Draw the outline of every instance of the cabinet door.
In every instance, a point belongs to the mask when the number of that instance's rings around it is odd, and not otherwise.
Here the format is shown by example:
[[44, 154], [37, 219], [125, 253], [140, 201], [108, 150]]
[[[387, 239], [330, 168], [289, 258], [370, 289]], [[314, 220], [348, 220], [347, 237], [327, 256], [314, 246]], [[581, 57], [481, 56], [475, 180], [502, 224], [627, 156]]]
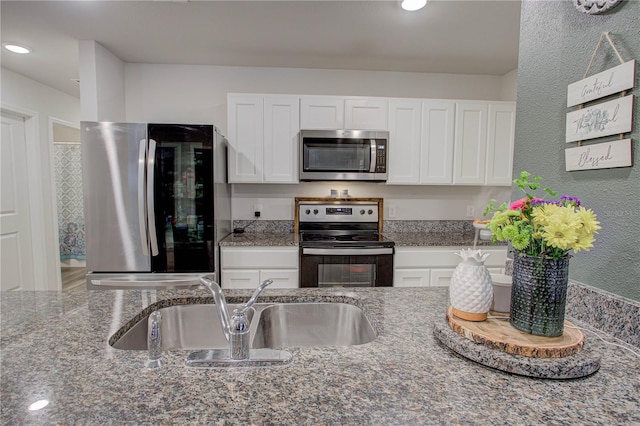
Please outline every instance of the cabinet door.
[[453, 180], [454, 184], [463, 184], [480, 185], [485, 183], [485, 168], [487, 133], [487, 117], [488, 107], [487, 103], [479, 102], [462, 102], [456, 104], [455, 142], [454, 147], [454, 176]]
[[284, 96], [280, 97], [264, 97], [264, 182], [281, 183], [298, 183], [298, 149], [299, 117], [299, 98], [294, 96]]
[[430, 269], [394, 269], [393, 287], [428, 287], [430, 284]]
[[310, 130], [333, 129], [344, 129], [344, 102], [343, 98], [335, 97], [325, 97], [305, 96], [300, 99], [300, 125], [301, 129]]
[[488, 185], [496, 185], [511, 186], [512, 182], [512, 175], [515, 133], [515, 104], [510, 102], [508, 103], [490, 103], [488, 111], [488, 129], [487, 148], [486, 179], [485, 183]]
[[387, 119], [387, 101], [376, 99], [346, 99], [344, 103], [345, 107], [345, 121], [344, 123], [345, 129], [370, 130], [388, 130]]
[[387, 184], [418, 184], [420, 176], [421, 107], [421, 101], [409, 100], [390, 100], [389, 105], [389, 159]]
[[250, 95], [228, 95], [228, 140], [230, 148], [228, 153], [229, 173], [229, 183], [251, 182], [255, 183], [263, 181], [263, 124], [264, 120], [263, 97]]
[[455, 268], [448, 268], [446, 269], [432, 269], [430, 273], [430, 286], [435, 287], [448, 287]]
[[227, 270], [223, 269], [221, 272], [221, 285], [223, 289], [256, 289], [260, 283], [260, 270]]
[[268, 288], [299, 288], [299, 283], [298, 270], [286, 269], [266, 269], [260, 271], [260, 282], [269, 279], [273, 280], [273, 283], [268, 286]]
[[423, 101], [422, 106], [422, 140], [420, 161], [421, 163], [420, 182], [424, 184], [453, 184], [453, 168], [455, 117], [455, 103], [451, 101]]

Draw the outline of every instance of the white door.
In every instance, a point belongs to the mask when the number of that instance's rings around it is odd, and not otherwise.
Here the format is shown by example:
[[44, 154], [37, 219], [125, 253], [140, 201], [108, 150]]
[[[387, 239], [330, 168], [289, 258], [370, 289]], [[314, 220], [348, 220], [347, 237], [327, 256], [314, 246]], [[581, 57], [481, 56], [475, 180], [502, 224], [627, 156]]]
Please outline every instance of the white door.
[[388, 178], [387, 184], [418, 184], [420, 176], [420, 153], [421, 131], [421, 102], [417, 100], [390, 100], [389, 105], [389, 128], [390, 138], [388, 152], [389, 157]]
[[280, 96], [276, 97], [264, 97], [264, 182], [283, 183], [298, 183], [298, 134], [300, 129], [299, 118], [299, 98], [295, 96]]
[[27, 162], [24, 118], [2, 112], [1, 124], [0, 179], [0, 255], [1, 261], [0, 290], [19, 289], [34, 289], [34, 279], [29, 205], [27, 181]]
[[230, 95], [228, 97], [228, 140], [230, 147], [228, 160], [229, 170], [229, 183], [261, 183], [263, 179], [264, 120], [263, 97], [250, 95]]
[[483, 102], [461, 102], [456, 105], [454, 156], [454, 184], [465, 185], [465, 184], [476, 185], [482, 185], [485, 181], [485, 167], [487, 136], [487, 124], [488, 104]]
[[421, 165], [420, 176], [420, 184], [451, 184], [453, 180], [453, 168], [455, 117], [455, 103], [451, 101], [443, 101], [434, 100], [422, 102], [422, 128], [420, 161]]

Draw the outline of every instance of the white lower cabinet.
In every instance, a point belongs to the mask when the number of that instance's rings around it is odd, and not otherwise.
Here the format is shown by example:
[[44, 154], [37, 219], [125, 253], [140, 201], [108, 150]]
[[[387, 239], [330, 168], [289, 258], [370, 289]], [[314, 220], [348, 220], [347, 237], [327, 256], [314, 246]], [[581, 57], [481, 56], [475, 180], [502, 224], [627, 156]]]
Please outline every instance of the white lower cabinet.
[[255, 289], [262, 281], [272, 278], [273, 282], [268, 288], [299, 288], [298, 259], [298, 247], [221, 247], [221, 284], [223, 289]]
[[[465, 247], [408, 247], [396, 246], [394, 261], [394, 287], [448, 287], [455, 268], [461, 261], [460, 257], [455, 254]], [[484, 264], [491, 273], [502, 273], [506, 261], [507, 247], [492, 247], [490, 248], [482, 248], [483, 252], [491, 253]]]

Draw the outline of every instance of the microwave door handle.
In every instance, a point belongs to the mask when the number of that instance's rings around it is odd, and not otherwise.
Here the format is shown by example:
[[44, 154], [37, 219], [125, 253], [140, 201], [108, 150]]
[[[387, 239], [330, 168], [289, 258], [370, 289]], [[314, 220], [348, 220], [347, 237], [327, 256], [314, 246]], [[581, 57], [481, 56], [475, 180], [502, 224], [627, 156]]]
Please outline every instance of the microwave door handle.
[[159, 253], [158, 246], [158, 242], [155, 223], [155, 211], [154, 188], [155, 166], [156, 140], [149, 139], [149, 154], [147, 160], [147, 189], [146, 193], [147, 197], [147, 218], [151, 248], [151, 255], [156, 257]]
[[137, 193], [138, 197], [138, 215], [140, 238], [143, 254], [145, 257], [149, 255], [148, 248], [149, 243], [147, 235], [147, 228], [146, 217], [147, 217], [145, 205], [145, 173], [147, 148], [147, 143], [146, 139], [142, 139], [139, 143], [138, 172], [138, 189]]
[[370, 153], [371, 159], [370, 164], [370, 168], [369, 172], [371, 173], [375, 173], [376, 169], [376, 160], [377, 162], [376, 148], [377, 144], [375, 139], [371, 139], [370, 142]]

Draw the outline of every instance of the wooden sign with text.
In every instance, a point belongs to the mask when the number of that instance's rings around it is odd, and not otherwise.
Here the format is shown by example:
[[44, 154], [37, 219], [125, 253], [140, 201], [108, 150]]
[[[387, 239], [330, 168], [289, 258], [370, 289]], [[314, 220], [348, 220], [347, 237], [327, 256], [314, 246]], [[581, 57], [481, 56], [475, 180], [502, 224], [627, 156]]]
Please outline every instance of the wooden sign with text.
[[632, 128], [633, 94], [614, 100], [594, 105], [568, 113], [566, 117], [566, 142], [571, 142], [592, 139], [616, 134], [620, 134], [630, 132]]
[[628, 167], [632, 166], [632, 144], [631, 139], [626, 139], [565, 149], [565, 165], [566, 171], [588, 170], [597, 169]]
[[635, 67], [636, 61], [632, 60], [569, 85], [567, 93], [567, 107], [569, 107], [584, 103], [626, 90], [634, 87], [635, 83]]

